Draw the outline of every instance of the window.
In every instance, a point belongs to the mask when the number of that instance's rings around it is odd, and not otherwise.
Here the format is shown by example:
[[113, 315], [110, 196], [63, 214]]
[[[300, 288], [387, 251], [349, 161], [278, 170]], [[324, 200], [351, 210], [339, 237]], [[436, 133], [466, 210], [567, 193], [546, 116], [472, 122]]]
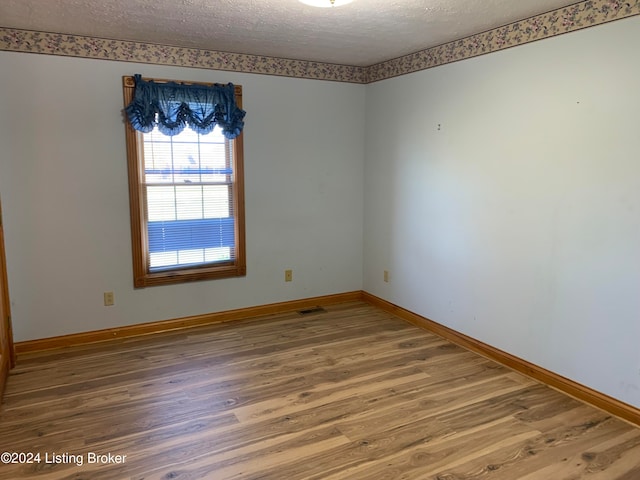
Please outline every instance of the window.
[[[200, 134], [187, 127], [178, 134], [171, 136], [163, 134], [156, 124], [148, 134], [135, 130], [127, 120], [126, 131], [131, 218], [134, 282], [134, 287], [142, 287], [206, 279], [246, 275], [243, 179], [243, 133], [231, 140], [225, 137], [217, 124], [211, 133]], [[125, 105], [129, 105], [134, 98], [135, 82], [134, 77], [123, 77]], [[235, 101], [238, 108], [242, 109], [242, 88], [235, 85]]]

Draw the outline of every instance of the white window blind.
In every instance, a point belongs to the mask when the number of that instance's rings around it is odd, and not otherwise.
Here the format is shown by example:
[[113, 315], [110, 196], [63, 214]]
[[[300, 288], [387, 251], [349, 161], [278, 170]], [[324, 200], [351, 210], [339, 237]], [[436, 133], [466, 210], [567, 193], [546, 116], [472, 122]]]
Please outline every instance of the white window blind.
[[233, 262], [235, 258], [235, 230], [233, 204], [233, 142], [225, 138], [217, 126], [211, 134], [201, 135], [186, 127], [179, 135], [169, 136], [163, 135], [156, 126], [152, 132], [143, 134], [143, 193], [145, 197], [149, 271], [154, 272], [195, 266]]

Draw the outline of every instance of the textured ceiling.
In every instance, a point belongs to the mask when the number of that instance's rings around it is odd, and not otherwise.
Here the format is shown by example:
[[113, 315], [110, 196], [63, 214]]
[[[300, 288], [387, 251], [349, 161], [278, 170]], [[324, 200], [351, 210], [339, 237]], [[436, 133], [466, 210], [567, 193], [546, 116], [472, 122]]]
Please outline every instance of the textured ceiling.
[[314, 8], [292, 0], [0, 0], [0, 27], [79, 35], [259, 55], [359, 66], [368, 66], [497, 27], [535, 15], [576, 3], [576, 0], [355, 0], [349, 5], [333, 8]]

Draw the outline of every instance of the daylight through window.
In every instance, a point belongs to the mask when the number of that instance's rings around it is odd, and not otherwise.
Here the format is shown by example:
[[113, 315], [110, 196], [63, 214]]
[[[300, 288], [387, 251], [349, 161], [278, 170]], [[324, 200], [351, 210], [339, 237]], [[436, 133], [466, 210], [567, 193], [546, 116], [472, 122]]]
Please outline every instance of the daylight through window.
[[[232, 140], [226, 139], [218, 125], [210, 134], [201, 135], [187, 127], [179, 134], [171, 136], [162, 134], [157, 126], [148, 133], [137, 132], [127, 124], [134, 261], [134, 282], [137, 287], [209, 278], [245, 275], [242, 170], [242, 134]], [[236, 101], [241, 107], [241, 89], [236, 85]], [[125, 77], [125, 102], [127, 102], [127, 85]]]

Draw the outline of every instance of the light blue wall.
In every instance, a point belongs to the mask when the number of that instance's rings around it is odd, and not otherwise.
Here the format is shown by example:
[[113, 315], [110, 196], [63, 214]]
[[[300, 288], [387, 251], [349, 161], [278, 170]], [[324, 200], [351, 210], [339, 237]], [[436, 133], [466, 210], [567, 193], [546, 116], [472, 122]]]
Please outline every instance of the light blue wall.
[[[362, 289], [362, 254], [364, 127], [364, 86], [357, 85], [181, 68], [4, 52], [0, 52], [0, 188], [4, 212], [13, 323], [16, 341], [26, 340], [206, 313]], [[133, 290], [127, 176], [123, 119], [122, 76], [136, 73], [151, 77], [195, 81], [232, 82], [243, 86], [243, 101], [246, 112], [245, 157], [247, 277]], [[103, 307], [103, 291], [115, 292], [115, 307]], [[293, 269], [294, 282], [284, 283], [284, 269]]]
[[[640, 76], [640, 18], [636, 17], [374, 84], [367, 88], [365, 186], [364, 287], [367, 291], [449, 327], [636, 406], [640, 406], [640, 137], [638, 130], [640, 92], [635, 82]], [[390, 283], [383, 282], [383, 270], [390, 271]]]
[[[640, 137], [636, 132], [640, 100], [636, 82], [640, 75], [640, 17], [632, 18], [365, 86], [234, 73], [0, 52], [0, 190], [3, 202], [14, 330], [18, 341], [362, 289], [635, 406], [640, 406], [640, 294]], [[244, 86], [244, 107], [248, 110], [245, 144], [248, 276], [240, 278], [134, 290], [132, 283], [125, 149], [122, 119], [121, 76], [139, 73], [153, 77], [238, 83]], [[116, 306], [102, 307], [102, 291], [115, 291]], [[294, 269], [294, 283], [283, 282], [283, 269]], [[383, 270], [390, 271], [390, 283], [383, 282]]]

